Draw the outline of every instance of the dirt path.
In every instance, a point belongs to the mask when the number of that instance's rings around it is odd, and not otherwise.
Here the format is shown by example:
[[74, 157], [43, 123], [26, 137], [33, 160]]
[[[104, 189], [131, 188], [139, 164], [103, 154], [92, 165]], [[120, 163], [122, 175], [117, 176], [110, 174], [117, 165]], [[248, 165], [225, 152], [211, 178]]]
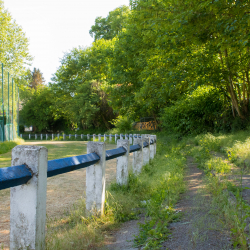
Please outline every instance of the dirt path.
[[183, 216], [180, 222], [172, 223], [170, 226], [172, 233], [169, 240], [165, 242], [162, 249], [177, 250], [214, 250], [233, 249], [229, 231], [227, 231], [219, 221], [215, 214], [210, 214], [211, 209], [210, 198], [204, 188], [204, 184], [202, 180], [203, 172], [197, 168], [197, 164], [193, 163], [193, 159], [188, 156], [187, 163], [187, 172], [186, 179], [188, 186], [187, 192], [183, 196], [179, 203], [176, 205], [176, 209], [183, 211]]
[[[49, 178], [47, 184], [47, 200], [46, 209], [48, 218], [61, 217], [65, 211], [68, 211], [73, 205], [76, 201], [85, 196], [86, 178], [86, 169], [82, 169]], [[2, 245], [4, 245], [3, 249], [9, 249], [9, 227], [10, 205], [10, 189], [0, 190], [0, 250]], [[116, 159], [114, 159], [106, 162], [106, 183], [108, 184], [116, 178]], [[107, 149], [111, 149], [116, 147], [115, 145], [111, 145], [107, 144]], [[132, 153], [130, 156], [130, 166], [132, 166]]]

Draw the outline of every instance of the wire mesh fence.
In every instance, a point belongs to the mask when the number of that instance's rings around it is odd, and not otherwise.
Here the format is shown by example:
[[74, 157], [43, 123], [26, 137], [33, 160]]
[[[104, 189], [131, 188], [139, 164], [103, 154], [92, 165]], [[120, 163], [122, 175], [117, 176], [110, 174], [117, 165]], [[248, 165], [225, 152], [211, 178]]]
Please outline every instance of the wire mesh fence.
[[13, 76], [11, 75], [4, 68], [4, 66], [1, 62], [0, 67], [0, 72], [1, 80], [0, 89], [1, 87], [0, 94], [0, 100], [1, 104], [0, 109], [0, 141], [9, 141], [13, 140], [18, 137], [19, 131], [19, 89], [14, 80]]

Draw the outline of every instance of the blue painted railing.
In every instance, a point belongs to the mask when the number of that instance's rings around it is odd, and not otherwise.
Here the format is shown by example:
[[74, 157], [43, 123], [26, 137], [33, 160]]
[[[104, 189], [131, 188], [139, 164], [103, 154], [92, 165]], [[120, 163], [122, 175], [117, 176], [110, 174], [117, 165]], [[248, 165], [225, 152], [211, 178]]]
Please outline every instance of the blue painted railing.
[[[52, 160], [48, 161], [47, 177], [51, 177], [57, 175], [83, 168], [85, 168], [98, 162], [100, 158], [97, 154], [93, 153], [71, 157]], [[32, 178], [32, 174], [28, 167], [24, 165], [19, 166], [13, 166], [4, 168], [0, 168], [0, 190], [20, 185], [25, 184]], [[106, 151], [106, 160], [110, 160], [119, 157], [123, 155], [128, 151], [123, 147], [109, 150]], [[133, 145], [129, 147], [131, 153], [137, 151], [141, 149], [140, 145]], [[147, 147], [150, 145], [146, 142], [144, 142], [142, 147]], [[154, 144], [153, 140], [151, 140], [149, 144]]]

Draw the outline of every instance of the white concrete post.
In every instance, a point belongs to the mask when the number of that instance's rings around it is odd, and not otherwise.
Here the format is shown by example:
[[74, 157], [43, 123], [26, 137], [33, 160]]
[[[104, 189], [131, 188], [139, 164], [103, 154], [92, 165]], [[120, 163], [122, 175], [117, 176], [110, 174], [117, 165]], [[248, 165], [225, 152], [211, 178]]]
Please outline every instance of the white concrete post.
[[20, 134], [21, 139], [22, 138], [22, 134]]
[[106, 134], [104, 132], [104, 142], [106, 142]]
[[94, 137], [97, 135], [93, 134], [93, 140], [94, 142], [96, 138]]
[[142, 148], [143, 150], [142, 139], [140, 138], [134, 138], [133, 146], [134, 145], [135, 145], [139, 144], [141, 148], [140, 150], [133, 153], [133, 173], [137, 174], [141, 172], [143, 161], [143, 152]]
[[129, 141], [127, 140], [117, 140], [117, 148], [122, 147], [123, 147], [127, 150], [126, 154], [117, 158], [117, 162], [116, 175], [117, 184], [122, 185], [127, 185], [128, 183], [128, 171], [129, 153], [130, 148], [129, 145]]
[[90, 140], [90, 136], [91, 135], [87, 134], [87, 140]]
[[71, 134], [69, 134], [69, 139], [71, 139]]
[[81, 139], [83, 139], [83, 134], [81, 134]]
[[154, 139], [155, 139], [154, 135], [150, 135], [149, 137], [151, 142], [151, 140], [153, 140], [153, 144], [151, 145], [150, 143], [150, 159], [153, 159], [155, 154], [155, 152], [154, 145], [155, 147]]
[[29, 134], [29, 139], [31, 139], [31, 134]]
[[48, 134], [46, 134], [46, 140], [48, 140]]
[[87, 144], [87, 154], [91, 153], [95, 153], [100, 157], [100, 161], [97, 162], [97, 163], [86, 168], [86, 209], [91, 213], [92, 213], [96, 211], [101, 213], [102, 214], [104, 213], [105, 191], [105, 174], [106, 158], [106, 154], [105, 143], [103, 142], [93, 142], [89, 141]]
[[63, 140], [66, 140], [66, 136], [67, 135], [63, 134]]
[[[149, 163], [150, 155], [150, 146], [143, 148], [143, 166]], [[150, 139], [147, 135], [143, 134], [144, 135], [140, 135], [142, 136], [142, 140], [143, 142], [147, 142], [149, 145]]]
[[123, 140], [123, 136], [124, 135], [120, 134], [120, 139]]
[[110, 134], [109, 137], [109, 142], [112, 142], [112, 134]]
[[154, 150], [155, 150], [154, 154], [156, 155], [156, 149], [157, 141], [157, 137], [158, 136], [154, 135], [155, 139]]
[[42, 141], [43, 139], [43, 135], [41, 133], [40, 137]]
[[75, 139], [77, 139], [77, 134], [75, 134]]
[[47, 179], [47, 173], [48, 151], [45, 147], [29, 146], [16, 146], [12, 151], [12, 160], [11, 165], [16, 166], [24, 164], [29, 168], [33, 175], [32, 179], [26, 184], [10, 188], [10, 250], [24, 249], [41, 250], [45, 250], [45, 236], [46, 214], [46, 201]]
[[115, 143], [117, 143], [118, 134], [115, 134]]
[[54, 134], [52, 132], [52, 140], [54, 140]]
[[98, 141], [101, 142], [101, 134], [98, 134]]
[[59, 132], [57, 136], [58, 138], [59, 141], [60, 136]]
[[37, 140], [37, 134], [35, 134], [35, 140]]
[[129, 135], [129, 141], [131, 145], [133, 143], [133, 139], [132, 136], [134, 135], [130, 134]]
[[128, 140], [128, 134], [125, 134], [125, 140]]

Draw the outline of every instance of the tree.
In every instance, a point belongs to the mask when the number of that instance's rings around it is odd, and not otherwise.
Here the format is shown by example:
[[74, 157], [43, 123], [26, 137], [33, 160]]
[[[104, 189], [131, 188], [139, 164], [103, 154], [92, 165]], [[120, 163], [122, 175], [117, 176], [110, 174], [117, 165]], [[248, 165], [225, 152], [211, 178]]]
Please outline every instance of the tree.
[[105, 18], [101, 17], [97, 17], [95, 20], [95, 25], [92, 26], [89, 32], [92, 38], [93, 36], [95, 41], [101, 39], [109, 40], [113, 38], [125, 27], [130, 11], [128, 6], [124, 5], [118, 8], [117, 8], [113, 11], [109, 12], [109, 15]]
[[34, 68], [33, 72], [31, 72], [31, 80], [29, 84], [29, 87], [32, 88], [36, 89], [39, 85], [43, 85], [45, 81], [42, 75], [42, 74], [39, 69]]
[[11, 16], [8, 11], [4, 9], [3, 1], [0, 0], [0, 54], [0, 62], [4, 64], [6, 70], [16, 77], [20, 77], [25, 71], [25, 65], [29, 64], [32, 58], [29, 54], [28, 47], [28, 40], [25, 36], [25, 33], [23, 32], [21, 27], [17, 25], [15, 21], [13, 21]]

